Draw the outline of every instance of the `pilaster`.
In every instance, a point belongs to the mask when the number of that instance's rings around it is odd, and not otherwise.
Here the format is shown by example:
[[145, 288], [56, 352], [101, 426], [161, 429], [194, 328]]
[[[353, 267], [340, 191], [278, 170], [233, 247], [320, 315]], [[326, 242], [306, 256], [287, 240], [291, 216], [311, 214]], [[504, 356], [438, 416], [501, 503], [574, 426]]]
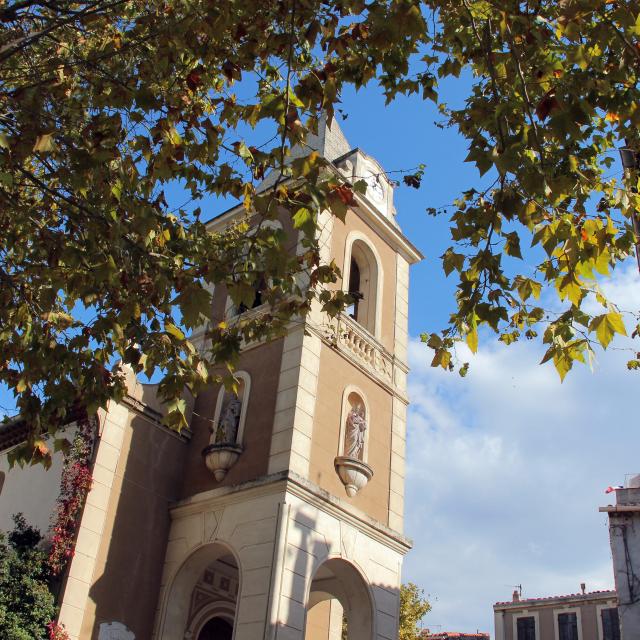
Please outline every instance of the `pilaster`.
[[96, 560], [105, 523], [112, 488], [124, 439], [124, 434], [130, 413], [124, 405], [110, 401], [107, 411], [100, 411], [98, 415], [99, 425], [99, 436], [93, 474], [92, 486], [87, 496], [86, 503], [79, 526], [74, 555], [70, 563], [68, 576], [62, 597], [58, 621], [64, 626], [71, 640], [79, 640], [81, 636], [82, 621], [89, 598], [89, 591], [93, 582]]
[[314, 420], [318, 374], [320, 359], [321, 339], [314, 334], [305, 335], [304, 323], [289, 332], [284, 341], [274, 419], [268, 470], [269, 474], [288, 469], [304, 477], [308, 476], [311, 451], [311, 442]]

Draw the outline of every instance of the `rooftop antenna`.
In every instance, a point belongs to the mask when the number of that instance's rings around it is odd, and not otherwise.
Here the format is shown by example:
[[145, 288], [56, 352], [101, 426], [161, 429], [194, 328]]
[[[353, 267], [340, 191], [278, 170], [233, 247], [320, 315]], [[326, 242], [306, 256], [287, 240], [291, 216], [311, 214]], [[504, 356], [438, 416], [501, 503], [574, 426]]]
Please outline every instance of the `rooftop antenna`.
[[519, 596], [521, 599], [522, 595], [522, 586], [521, 584], [517, 584], [515, 585], [505, 585], [507, 586], [514, 589], [517, 589], [519, 593]]

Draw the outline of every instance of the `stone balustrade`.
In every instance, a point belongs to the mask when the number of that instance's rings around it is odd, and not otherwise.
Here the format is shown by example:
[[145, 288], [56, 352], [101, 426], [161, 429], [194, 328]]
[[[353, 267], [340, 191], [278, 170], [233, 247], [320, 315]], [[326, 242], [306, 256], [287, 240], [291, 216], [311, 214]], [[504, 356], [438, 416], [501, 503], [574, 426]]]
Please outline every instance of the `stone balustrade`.
[[331, 322], [329, 328], [329, 334], [335, 346], [353, 358], [363, 367], [387, 384], [393, 385], [393, 357], [370, 333], [350, 317], [345, 314], [341, 314]]

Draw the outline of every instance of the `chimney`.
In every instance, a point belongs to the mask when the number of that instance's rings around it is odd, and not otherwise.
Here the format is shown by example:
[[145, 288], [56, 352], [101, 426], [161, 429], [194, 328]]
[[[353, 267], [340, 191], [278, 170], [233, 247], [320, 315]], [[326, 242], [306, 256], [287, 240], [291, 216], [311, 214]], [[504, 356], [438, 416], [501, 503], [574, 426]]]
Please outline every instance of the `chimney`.
[[513, 592], [512, 597], [512, 601], [514, 602], [518, 602], [520, 601], [520, 597], [519, 592], [516, 588]]
[[584, 582], [580, 584], [581, 591], [582, 595], [585, 595], [586, 593], [586, 585]]

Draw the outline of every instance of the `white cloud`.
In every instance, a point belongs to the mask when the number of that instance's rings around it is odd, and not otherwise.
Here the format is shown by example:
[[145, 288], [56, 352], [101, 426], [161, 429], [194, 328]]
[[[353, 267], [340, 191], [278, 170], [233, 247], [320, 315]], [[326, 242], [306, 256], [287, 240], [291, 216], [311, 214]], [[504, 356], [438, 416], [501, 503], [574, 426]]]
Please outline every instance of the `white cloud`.
[[[514, 585], [522, 583], [524, 598], [577, 592], [581, 581], [591, 590], [613, 587], [606, 517], [597, 508], [611, 500], [602, 492], [607, 485], [623, 483], [625, 474], [640, 470], [637, 455], [640, 437], [635, 409], [638, 374], [626, 371], [627, 352], [611, 350], [600, 356], [595, 375], [580, 365], [561, 384], [552, 366], [538, 364], [543, 352], [539, 344], [522, 343], [506, 347], [495, 343], [484, 346], [472, 361], [467, 379], [430, 368], [426, 347], [415, 340], [411, 345], [410, 406], [407, 443], [406, 534], [414, 539], [414, 549], [405, 561], [404, 579], [416, 582], [436, 599], [424, 625], [442, 625], [442, 630], [493, 631], [492, 603], [510, 598]], [[604, 285], [621, 307], [640, 308], [640, 288], [637, 273], [629, 268]]]

